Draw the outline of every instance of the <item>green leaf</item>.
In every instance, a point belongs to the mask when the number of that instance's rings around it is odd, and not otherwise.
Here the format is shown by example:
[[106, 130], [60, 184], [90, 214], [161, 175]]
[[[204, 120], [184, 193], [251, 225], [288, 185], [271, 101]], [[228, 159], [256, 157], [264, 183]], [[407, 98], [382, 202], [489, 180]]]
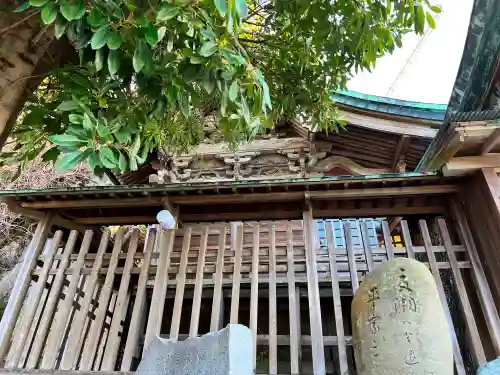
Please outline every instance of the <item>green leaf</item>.
[[57, 108], [57, 110], [62, 111], [70, 111], [75, 109], [78, 108], [78, 104], [76, 101], [72, 100], [68, 101], [66, 101], [61, 103]]
[[119, 168], [122, 173], [126, 172], [127, 170], [127, 164], [126, 157], [121, 153], [120, 152], [119, 161]]
[[96, 31], [92, 37], [91, 41], [91, 45], [92, 49], [97, 50], [101, 49], [107, 43], [109, 35], [109, 26], [107, 25], [103, 25], [105, 26], [102, 26]]
[[161, 41], [165, 37], [167, 29], [165, 26], [163, 26], [158, 29], [158, 42], [162, 42]]
[[420, 33], [423, 29], [423, 27], [425, 23], [425, 15], [424, 11], [423, 6], [417, 6], [417, 21], [415, 24]]
[[237, 81], [236, 80], [232, 82], [232, 83], [229, 90], [229, 99], [234, 102], [236, 99], [238, 94], [239, 86]]
[[96, 51], [95, 62], [95, 66], [97, 71], [99, 71], [103, 69], [104, 65], [104, 49], [102, 48]]
[[108, 68], [111, 75], [115, 75], [119, 70], [121, 63], [121, 59], [120, 52], [118, 51], [112, 50], [109, 52], [108, 59]]
[[225, 17], [227, 10], [227, 0], [214, 0], [215, 5], [219, 13], [222, 17]]
[[133, 64], [134, 70], [138, 73], [144, 68], [147, 62], [150, 58], [151, 56], [151, 52], [148, 47], [145, 41], [143, 40], [139, 40], [133, 56]]
[[58, 135], [54, 135], [48, 137], [51, 142], [59, 146], [64, 147], [79, 147], [84, 145], [85, 141], [81, 139], [74, 135], [62, 134]]
[[[29, 5], [36, 7], [41, 7], [48, 3], [49, 0], [30, 0], [29, 3]], [[24, 5], [25, 4], [21, 5], [24, 6]]]
[[63, 157], [59, 157], [55, 165], [55, 169], [60, 172], [62, 172], [70, 170], [77, 166], [83, 159], [87, 157], [90, 152], [89, 150], [82, 151], [78, 150], [64, 155]]
[[214, 84], [210, 77], [210, 72], [211, 71], [207, 70], [206, 71], [203, 78], [203, 83], [204, 87], [208, 94], [210, 94], [212, 93], [214, 88]]
[[58, 39], [60, 39], [63, 35], [66, 29], [66, 23], [62, 17], [57, 17], [54, 30], [55, 37]]
[[201, 34], [208, 39], [216, 40], [216, 35], [213, 31], [212, 29], [207, 29], [205, 28], [200, 30]]
[[60, 0], [60, 10], [63, 16], [69, 21], [80, 19], [85, 13], [86, 8], [82, 0], [74, 0], [70, 2], [69, 0]]
[[60, 152], [57, 146], [54, 146], [48, 150], [42, 155], [42, 159], [44, 162], [55, 161], [56, 161], [60, 153]]
[[440, 6], [435, 5], [431, 5], [430, 8], [432, 11], [438, 14], [441, 13], [442, 10]]
[[437, 28], [436, 27], [436, 24], [434, 19], [430, 13], [428, 12], [427, 11], [426, 16], [427, 22], [429, 26], [433, 29]]
[[169, 20], [173, 18], [179, 14], [180, 10], [179, 8], [169, 4], [167, 5], [162, 6], [162, 8], [158, 11], [157, 15], [156, 20], [161, 22]]
[[98, 152], [92, 151], [89, 156], [88, 161], [89, 167], [92, 169], [102, 166], [101, 165]]
[[201, 56], [208, 57], [212, 56], [217, 50], [217, 45], [215, 41], [210, 40], [210, 41], [205, 42], [200, 49], [199, 53]]
[[57, 16], [58, 12], [56, 5], [53, 3], [49, 3], [44, 6], [44, 7], [41, 13], [41, 18], [44, 24], [48, 25], [54, 22]]
[[156, 28], [153, 24], [150, 24], [145, 30], [145, 38], [148, 43], [153, 47], [154, 46], [158, 43], [159, 38], [158, 34], [158, 30]]
[[74, 124], [82, 124], [83, 122], [83, 116], [78, 114], [70, 114], [69, 117], [69, 121]]
[[106, 22], [103, 16], [100, 11], [95, 8], [91, 10], [91, 13], [87, 16], [87, 20], [88, 24], [94, 28], [98, 28], [98, 27], [103, 25]]
[[235, 0], [235, 7], [238, 14], [242, 19], [246, 18], [248, 15], [248, 8], [245, 0]]
[[92, 121], [86, 112], [83, 116], [83, 119], [82, 124], [84, 129], [88, 130], [92, 130], [94, 127], [94, 125]]
[[272, 106], [270, 95], [269, 88], [266, 82], [264, 81], [262, 81], [263, 97], [265, 105], [267, 105], [271, 110]]
[[195, 54], [195, 56], [191, 56], [190, 59], [191, 64], [202, 64], [206, 62], [208, 60], [204, 57], [196, 56]]
[[141, 145], [140, 137], [139, 133], [136, 137], [134, 142], [130, 150], [129, 154], [131, 158], [135, 157], [138, 153]]
[[136, 157], [131, 157], [129, 163], [130, 161], [130, 170], [132, 171], [136, 171], [138, 168], [137, 161]]
[[17, 13], [22, 12], [29, 8], [31, 6], [29, 1], [27, 1], [21, 5], [14, 10], [13, 12]]
[[143, 15], [139, 15], [135, 20], [136, 24], [141, 27], [147, 27], [150, 23], [150, 21]]
[[111, 32], [108, 34], [107, 41], [107, 45], [110, 50], [117, 50], [121, 46], [123, 42], [123, 38], [119, 33], [115, 32]]
[[116, 156], [112, 150], [106, 146], [104, 146], [99, 149], [99, 158], [101, 162], [104, 167], [112, 169], [116, 168], [118, 161], [116, 158]]

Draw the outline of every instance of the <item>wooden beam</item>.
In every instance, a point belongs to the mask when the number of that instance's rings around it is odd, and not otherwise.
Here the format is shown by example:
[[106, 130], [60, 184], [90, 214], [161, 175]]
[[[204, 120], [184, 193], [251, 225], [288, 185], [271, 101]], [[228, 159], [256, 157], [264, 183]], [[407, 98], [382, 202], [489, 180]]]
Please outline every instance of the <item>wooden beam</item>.
[[493, 133], [482, 146], [479, 154], [482, 155], [488, 154], [500, 141], [500, 128], [497, 128]]
[[392, 163], [391, 170], [395, 172], [399, 172], [397, 170], [400, 160], [404, 159], [405, 156], [408, 148], [411, 142], [411, 137], [409, 137], [405, 135], [401, 135], [397, 144]]
[[[25, 208], [21, 207], [13, 198], [7, 197], [2, 197], [0, 200], [6, 204], [9, 210], [13, 212], [34, 220], [41, 220], [46, 216], [46, 212]], [[98, 231], [98, 228], [90, 228], [87, 226], [78, 225], [77, 223], [63, 218], [58, 215], [53, 215], [52, 222], [53, 225], [66, 229], [75, 230], [83, 234], [86, 230], [90, 229]]]
[[183, 205], [216, 204], [233, 203], [244, 203], [267, 202], [292, 201], [303, 199], [304, 195], [304, 192], [277, 192], [273, 193], [265, 193], [243, 194], [212, 195], [186, 196], [178, 196], [170, 197], [170, 201], [174, 204]]
[[163, 206], [166, 198], [161, 196], [157, 197], [124, 198], [91, 199], [79, 199], [59, 201], [45, 201], [21, 202], [20, 206], [24, 208], [39, 209], [43, 209], [80, 208], [85, 209], [90, 208], [121, 207], [137, 207], [153, 205]]
[[446, 212], [446, 206], [432, 206], [410, 207], [386, 207], [364, 208], [337, 209], [333, 208], [329, 209], [314, 209], [314, 218], [337, 217], [375, 217], [387, 215], [389, 216], [396, 215], [410, 215], [433, 214], [441, 214]]
[[443, 167], [442, 171], [444, 176], [460, 176], [472, 173], [477, 171], [483, 168], [493, 168], [500, 167], [500, 153], [490, 153], [485, 155], [479, 156], [471, 156], [457, 157], [453, 158], [446, 163]]
[[386, 197], [391, 196], [398, 196], [426, 195], [441, 194], [454, 193], [459, 191], [459, 186], [455, 185], [436, 185], [434, 186], [423, 186], [401, 187], [375, 188], [344, 190], [313, 191], [305, 193], [306, 197], [310, 197], [312, 199], [329, 199], [334, 198], [338, 199], [347, 198]]

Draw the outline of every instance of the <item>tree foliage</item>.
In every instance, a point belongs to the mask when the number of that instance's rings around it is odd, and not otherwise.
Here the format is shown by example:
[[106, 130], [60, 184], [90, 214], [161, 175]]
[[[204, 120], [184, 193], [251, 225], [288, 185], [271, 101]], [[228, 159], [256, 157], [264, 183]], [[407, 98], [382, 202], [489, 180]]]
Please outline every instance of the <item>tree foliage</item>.
[[377, 58], [401, 46], [403, 34], [410, 32], [423, 33], [425, 26], [434, 27], [433, 13], [440, 11], [427, 0], [179, 0], [30, 0], [15, 11], [39, 10], [42, 23], [53, 25], [56, 38], [67, 38], [79, 53], [79, 63], [54, 72], [28, 102], [14, 134], [18, 144], [14, 152], [4, 155], [4, 162], [25, 162], [43, 152], [44, 160], [54, 160], [58, 169], [69, 169], [84, 159], [98, 172], [106, 168], [122, 172], [136, 169], [156, 147], [166, 147], [173, 152], [179, 152], [203, 140], [203, 117], [209, 113], [215, 114], [218, 134], [231, 144], [237, 144], [273, 127], [278, 119], [301, 117], [320, 130], [336, 132], [343, 123], [331, 98], [332, 91], [344, 87], [351, 72], [374, 67]]

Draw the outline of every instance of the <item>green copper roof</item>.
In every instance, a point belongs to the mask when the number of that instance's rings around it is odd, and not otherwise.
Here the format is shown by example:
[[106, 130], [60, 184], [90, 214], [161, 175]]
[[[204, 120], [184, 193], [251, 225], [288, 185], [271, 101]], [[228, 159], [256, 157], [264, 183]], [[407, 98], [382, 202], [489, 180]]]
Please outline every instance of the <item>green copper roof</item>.
[[468, 34], [465, 43], [463, 55], [448, 107], [448, 112], [466, 112], [487, 109], [487, 97], [498, 66], [500, 51], [500, 2], [488, 0], [475, 0], [471, 16]]
[[332, 96], [335, 102], [342, 104], [373, 111], [403, 116], [423, 119], [440, 121], [444, 119], [447, 105], [409, 101], [372, 95], [364, 94], [358, 92], [347, 90], [335, 91]]

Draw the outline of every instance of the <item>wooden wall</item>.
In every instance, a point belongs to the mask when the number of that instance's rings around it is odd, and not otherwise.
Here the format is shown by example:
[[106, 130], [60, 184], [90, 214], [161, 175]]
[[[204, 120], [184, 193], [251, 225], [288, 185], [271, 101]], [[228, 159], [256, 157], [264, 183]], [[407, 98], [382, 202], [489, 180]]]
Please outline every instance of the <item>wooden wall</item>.
[[492, 287], [493, 295], [497, 307], [500, 308], [500, 178], [494, 168], [486, 168], [472, 176], [463, 186], [458, 199], [459, 206], [464, 212], [472, 233], [481, 261], [484, 266], [488, 281]]
[[[1, 367], [16, 369], [127, 371], [135, 369], [144, 349], [156, 334], [178, 340], [217, 330], [230, 322], [249, 325], [255, 338], [254, 357], [257, 374], [339, 374], [354, 373], [350, 319], [350, 305], [353, 295], [366, 273], [391, 257], [414, 257], [428, 266], [434, 275], [454, 340], [456, 370], [459, 375], [469, 374], [494, 355], [485, 354], [483, 342], [500, 342], [499, 318], [496, 309], [491, 310], [491, 292], [481, 276], [482, 268], [471, 250], [470, 241], [458, 242], [449, 235], [450, 224], [441, 219], [419, 220], [417, 227], [409, 227], [404, 219], [398, 226], [404, 242], [396, 244], [390, 236], [388, 222], [381, 222], [383, 240], [373, 245], [363, 239], [355, 245], [347, 222], [343, 248], [336, 245], [334, 227], [326, 225], [325, 246], [320, 244], [311, 210], [305, 211], [302, 221], [245, 222], [241, 225], [215, 224], [195, 225], [181, 229], [158, 232], [151, 226], [142, 242], [138, 229], [126, 240], [123, 228], [110, 239], [109, 232], [100, 233], [88, 231], [83, 238], [74, 231], [69, 234], [58, 231], [50, 235], [50, 217], [41, 221], [27, 250], [22, 269], [0, 325], [0, 353]], [[489, 329], [483, 338], [476, 322], [486, 322]], [[464, 286], [471, 274], [476, 275], [474, 288]], [[93, 236], [102, 241], [98, 250], [91, 247]], [[477, 300], [487, 308], [471, 310], [471, 305]], [[412, 238], [423, 239], [412, 243]]]

